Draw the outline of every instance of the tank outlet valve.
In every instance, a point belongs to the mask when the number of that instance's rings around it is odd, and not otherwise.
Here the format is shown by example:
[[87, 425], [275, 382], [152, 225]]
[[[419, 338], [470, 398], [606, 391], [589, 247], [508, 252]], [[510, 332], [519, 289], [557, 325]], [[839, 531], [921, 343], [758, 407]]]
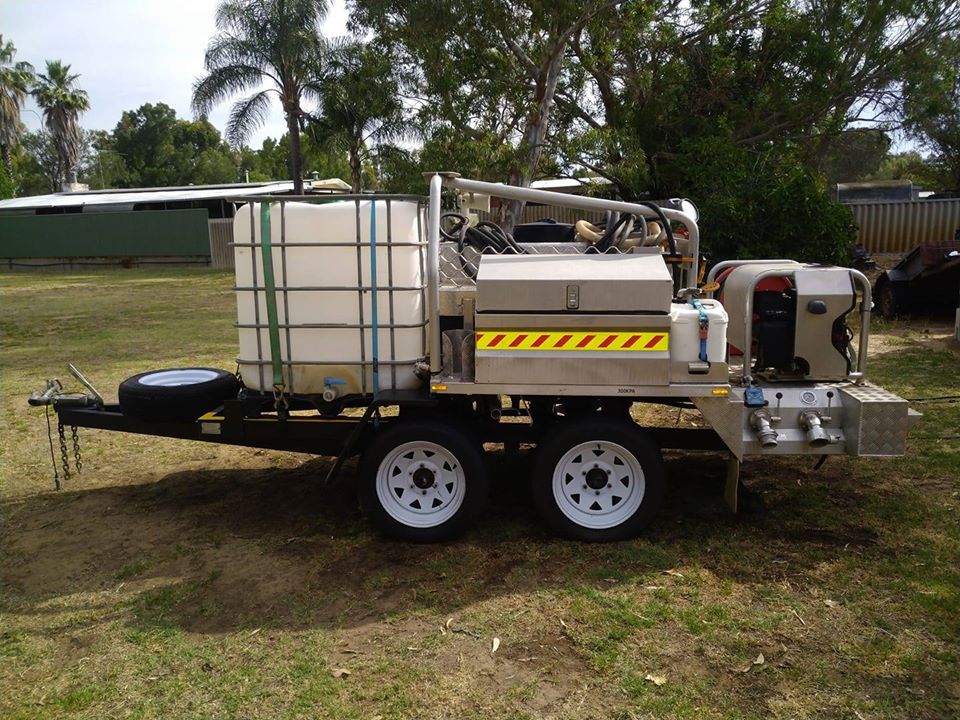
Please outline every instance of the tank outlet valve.
[[328, 385], [323, 386], [322, 398], [326, 403], [334, 402], [340, 395], [340, 385]]
[[750, 417], [750, 425], [755, 430], [758, 440], [763, 448], [774, 448], [778, 446], [778, 433], [773, 429], [772, 424], [776, 420], [766, 409], [758, 409], [753, 412]]
[[833, 442], [823, 426], [824, 420], [818, 412], [811, 410], [805, 410], [800, 413], [800, 426], [805, 431], [808, 444], [811, 447], [822, 447]]

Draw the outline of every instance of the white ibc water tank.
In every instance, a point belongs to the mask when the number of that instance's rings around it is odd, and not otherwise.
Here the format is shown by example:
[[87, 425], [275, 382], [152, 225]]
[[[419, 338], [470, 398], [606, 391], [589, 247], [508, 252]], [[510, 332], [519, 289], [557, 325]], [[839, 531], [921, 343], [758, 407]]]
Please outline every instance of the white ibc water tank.
[[[281, 202], [271, 203], [270, 218], [273, 270], [281, 352], [284, 365], [285, 391], [298, 394], [322, 394], [328, 387], [340, 394], [369, 393], [374, 390], [373, 363], [371, 208], [372, 201], [345, 200], [319, 204], [292, 202]], [[379, 389], [412, 389], [421, 383], [414, 373], [414, 363], [425, 355], [424, 256], [424, 217], [417, 201], [376, 200], [375, 205]], [[238, 359], [242, 380], [248, 389], [270, 392], [273, 386], [261, 230], [261, 204], [240, 206], [234, 221], [235, 260], [240, 353]]]
[[[671, 334], [669, 344], [671, 362], [698, 362], [700, 351], [700, 314], [697, 308], [689, 304], [672, 304], [671, 309]], [[704, 299], [700, 301], [708, 316], [707, 358], [709, 362], [726, 362], [728, 316], [720, 301]]]

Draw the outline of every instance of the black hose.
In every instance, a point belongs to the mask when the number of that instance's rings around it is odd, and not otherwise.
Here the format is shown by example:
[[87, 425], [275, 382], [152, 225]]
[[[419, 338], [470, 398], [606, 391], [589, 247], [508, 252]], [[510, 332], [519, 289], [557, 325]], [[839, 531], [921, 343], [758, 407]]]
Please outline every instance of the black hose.
[[667, 237], [670, 254], [674, 256], [678, 255], [677, 245], [669, 222], [660, 207], [655, 203], [647, 201], [639, 201], [636, 203], [652, 209], [657, 215], [666, 233]]
[[[517, 243], [513, 237], [496, 224], [488, 221], [482, 221], [475, 226], [471, 226], [468, 217], [456, 212], [448, 212], [441, 215], [441, 224], [440, 233], [445, 240], [456, 242], [460, 265], [465, 275], [471, 279], [476, 279], [477, 268], [467, 262], [463, 255], [465, 248], [469, 245], [482, 254], [490, 250], [497, 254], [526, 254], [525, 250]], [[449, 232], [443, 229], [444, 220], [453, 219], [456, 223]]]

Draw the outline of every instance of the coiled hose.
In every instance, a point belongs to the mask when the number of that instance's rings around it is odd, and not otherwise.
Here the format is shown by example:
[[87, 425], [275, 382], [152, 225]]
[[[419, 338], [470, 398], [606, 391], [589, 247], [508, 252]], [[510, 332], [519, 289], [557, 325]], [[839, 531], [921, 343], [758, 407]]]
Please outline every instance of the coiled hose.
[[[488, 221], [482, 221], [472, 227], [468, 217], [456, 212], [448, 212], [441, 215], [440, 233], [445, 240], [456, 242], [460, 265], [465, 275], [471, 279], [476, 279], [477, 268], [466, 261], [463, 250], [469, 245], [482, 254], [489, 250], [497, 254], [527, 254], [525, 250], [512, 237], [496, 224]], [[444, 230], [444, 225], [452, 220], [450, 230]]]

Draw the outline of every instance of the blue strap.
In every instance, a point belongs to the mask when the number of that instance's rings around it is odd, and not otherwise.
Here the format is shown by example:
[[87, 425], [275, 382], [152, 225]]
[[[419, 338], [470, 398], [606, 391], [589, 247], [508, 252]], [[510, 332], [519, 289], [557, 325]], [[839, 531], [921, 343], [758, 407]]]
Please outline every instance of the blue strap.
[[370, 256], [371, 278], [371, 314], [372, 348], [373, 396], [377, 397], [379, 393], [379, 368], [378, 337], [379, 333], [378, 320], [377, 277], [376, 217], [376, 201], [373, 197], [370, 202]]
[[692, 299], [690, 303], [699, 313], [699, 326], [700, 346], [699, 359], [704, 362], [708, 362], [707, 345], [709, 325], [709, 318], [707, 313], [701, 302], [697, 299]]

